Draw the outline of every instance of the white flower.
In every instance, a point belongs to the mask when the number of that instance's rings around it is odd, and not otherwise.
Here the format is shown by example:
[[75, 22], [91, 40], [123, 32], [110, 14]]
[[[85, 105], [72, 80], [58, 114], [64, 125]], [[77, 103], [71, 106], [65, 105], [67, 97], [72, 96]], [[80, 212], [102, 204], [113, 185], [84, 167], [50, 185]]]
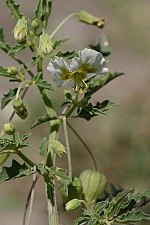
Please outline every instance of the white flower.
[[51, 73], [53, 77], [53, 79], [56, 83], [58, 87], [65, 83], [75, 87], [81, 88], [85, 88], [87, 86], [86, 85], [85, 81], [90, 78], [96, 75], [103, 75], [107, 73], [108, 72], [108, 68], [104, 67], [106, 66], [106, 62], [104, 58], [101, 53], [91, 49], [86, 48], [81, 51], [79, 51], [79, 55], [78, 57], [74, 57], [69, 66], [67, 63], [63, 58], [55, 57], [54, 60], [50, 60], [50, 61], [47, 68]]

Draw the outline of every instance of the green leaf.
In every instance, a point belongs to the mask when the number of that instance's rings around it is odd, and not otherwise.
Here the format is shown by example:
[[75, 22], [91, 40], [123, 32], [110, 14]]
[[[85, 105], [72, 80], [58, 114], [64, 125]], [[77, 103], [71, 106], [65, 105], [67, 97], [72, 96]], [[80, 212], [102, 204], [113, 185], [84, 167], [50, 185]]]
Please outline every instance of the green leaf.
[[10, 75], [7, 71], [7, 69], [3, 68], [5, 67], [0, 66], [0, 75], [6, 77], [10, 77]]
[[6, 41], [4, 39], [3, 28], [0, 28], [0, 47], [4, 52], [8, 53], [8, 52], [10, 48], [10, 47]]
[[78, 54], [74, 51], [69, 51], [63, 52], [59, 51], [56, 55], [58, 57], [62, 57], [66, 59], [67, 60], [72, 59], [72, 58], [77, 56]]
[[60, 46], [64, 43], [70, 39], [61, 39], [59, 40], [58, 40], [53, 43], [55, 45], [53, 47], [54, 49]]
[[45, 136], [40, 143], [39, 150], [39, 154], [42, 156], [44, 156], [45, 152], [47, 148], [47, 139]]
[[105, 34], [103, 34], [105, 33], [101, 34], [98, 40], [98, 43], [94, 46], [95, 45], [90, 45], [91, 48], [97, 51], [102, 53], [102, 54], [105, 58], [111, 54], [112, 50], [112, 48]]
[[8, 158], [10, 154], [6, 154], [8, 153], [4, 154], [0, 154], [0, 165], [1, 167]]
[[78, 110], [78, 114], [77, 116], [85, 119], [89, 121], [91, 119], [96, 116], [101, 115], [106, 115], [106, 113], [104, 113], [113, 107], [117, 105], [116, 104], [115, 102], [108, 101], [110, 100], [106, 100], [102, 102], [103, 103], [97, 102], [96, 105], [93, 105], [90, 103], [86, 105], [83, 105], [81, 100], [81, 103], [80, 103], [82, 107], [79, 106]]
[[39, 56], [35, 57], [32, 57], [32, 61], [29, 67], [29, 70], [33, 68], [32, 67], [38, 63], [40, 61], [41, 57]]
[[49, 147], [60, 157], [67, 152], [66, 151], [66, 150], [64, 146], [60, 141], [56, 140], [55, 140], [51, 142], [50, 143]]
[[31, 133], [27, 134], [20, 135], [19, 133], [16, 133], [12, 136], [6, 136], [2, 138], [0, 138], [0, 151], [7, 150], [15, 150], [20, 149], [26, 147], [30, 147], [31, 145], [31, 143], [27, 141], [26, 141], [31, 135]]
[[15, 20], [19, 20], [22, 16], [22, 15], [19, 10], [19, 5], [15, 4], [15, 1], [13, 0], [6, 0], [6, 3], [8, 7], [11, 14]]
[[109, 219], [113, 217], [117, 216], [120, 210], [123, 199], [131, 192], [133, 191], [133, 189], [129, 189], [131, 190], [123, 191], [117, 194], [117, 196], [113, 198], [111, 202], [110, 202], [108, 207], [104, 214], [107, 219]]
[[125, 75], [122, 73], [115, 72], [113, 73], [109, 73], [105, 75], [101, 76], [99, 77], [101, 78], [95, 79], [90, 79], [89, 83], [88, 81], [88, 86], [89, 86], [86, 93], [85, 92], [85, 96], [87, 99], [91, 98], [91, 94], [92, 95], [99, 90], [108, 83], [112, 81], [114, 79], [122, 75]]
[[45, 123], [45, 122], [57, 119], [58, 118], [52, 115], [50, 115], [46, 113], [44, 116], [37, 118], [37, 119], [33, 125], [32, 124], [31, 128], [35, 127], [40, 124]]
[[51, 11], [52, 4], [52, 0], [39, 0], [35, 11], [35, 17], [42, 21], [44, 26], [44, 28], [46, 28], [48, 23], [48, 21]]
[[145, 212], [140, 211], [136, 211], [134, 208], [132, 211], [130, 211], [127, 213], [120, 216], [115, 219], [115, 222], [120, 223], [133, 223], [137, 222], [136, 223], [140, 221], [146, 220], [150, 220], [150, 213], [149, 215], [144, 213]]
[[16, 94], [18, 89], [16, 88], [12, 89], [9, 89], [8, 93], [3, 95], [3, 97], [1, 101], [1, 109], [4, 109], [7, 104], [14, 98]]
[[4, 182], [5, 181], [14, 179], [25, 176], [29, 176], [29, 175], [33, 174], [33, 172], [25, 163], [21, 165], [22, 164], [20, 164], [15, 160], [13, 160], [12, 163], [11, 167], [3, 167], [1, 172], [0, 175], [0, 183]]
[[54, 90], [51, 85], [52, 84], [50, 84], [45, 80], [41, 79], [41, 73], [39, 73], [35, 76], [34, 76], [33, 80], [33, 84], [37, 85], [38, 87], [50, 90]]
[[57, 178], [60, 178], [58, 179], [62, 186], [63, 185], [65, 187], [67, 187], [71, 181], [71, 179], [68, 175], [67, 177], [67, 171], [64, 169], [56, 167], [54, 167], [52, 168], [53, 172]]
[[8, 55], [11, 55], [19, 52], [26, 48], [27, 46], [25, 43], [24, 45], [22, 44], [16, 43], [14, 46], [10, 47], [9, 52], [8, 50]]

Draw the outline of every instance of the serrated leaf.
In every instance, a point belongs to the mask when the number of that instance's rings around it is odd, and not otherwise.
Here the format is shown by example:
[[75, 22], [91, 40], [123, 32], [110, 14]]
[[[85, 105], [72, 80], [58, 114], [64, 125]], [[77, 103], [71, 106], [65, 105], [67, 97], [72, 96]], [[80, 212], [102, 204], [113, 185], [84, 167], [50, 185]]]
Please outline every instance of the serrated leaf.
[[51, 142], [50, 143], [49, 147], [60, 157], [67, 152], [66, 151], [66, 150], [64, 146], [60, 141], [56, 140], [55, 140]]
[[11, 14], [15, 20], [19, 20], [22, 16], [22, 15], [19, 10], [19, 5], [15, 4], [15, 1], [13, 0], [6, 0], [6, 3], [8, 7]]
[[14, 54], [19, 52], [26, 48], [27, 46], [28, 45], [24, 45], [22, 44], [16, 43], [14, 46], [10, 47], [9, 52], [8, 50], [8, 55]]
[[33, 80], [33, 84], [34, 84], [41, 88], [49, 90], [54, 90], [51, 85], [52, 84], [50, 84], [45, 80], [41, 79], [41, 73], [39, 73], [35, 76], [34, 76]]
[[72, 59], [72, 58], [77, 56], [78, 54], [74, 51], [69, 51], [63, 52], [59, 51], [56, 55], [58, 57], [62, 57], [66, 59], [67, 60]]
[[150, 215], [146, 214], [145, 213], [141, 211], [137, 211], [134, 209], [131, 211], [130, 211], [127, 213], [120, 216], [115, 219], [115, 222], [120, 223], [133, 223], [145, 220], [150, 220]]
[[42, 156], [44, 156], [45, 152], [47, 148], [47, 139], [45, 136], [40, 143], [39, 150], [39, 154]]
[[50, 115], [46, 113], [44, 116], [37, 118], [37, 119], [33, 125], [32, 124], [31, 128], [37, 127], [36, 126], [46, 122], [49, 121], [57, 119], [55, 116], [51, 115]]
[[84, 106], [78, 108], [78, 114], [77, 116], [85, 119], [89, 121], [91, 119], [96, 116], [101, 115], [106, 115], [106, 113], [105, 112], [112, 108], [112, 107], [117, 105], [116, 104], [115, 102], [108, 101], [110, 100], [106, 100], [102, 102], [103, 103], [97, 102], [96, 105], [93, 105], [90, 103]]
[[91, 94], [92, 95], [99, 90], [108, 83], [112, 81], [114, 79], [122, 75], [124, 75], [124, 73], [121, 73], [116, 72], [112, 73], [109, 73], [105, 75], [101, 76], [99, 77], [101, 78], [95, 79], [91, 79], [88, 83], [88, 88], [86, 93], [85, 94], [85, 98], [87, 98], [87, 99], [91, 98]]
[[39, 56], [35, 57], [32, 57], [32, 61], [29, 67], [29, 70], [33, 68], [32, 67], [38, 63], [40, 61], [41, 57]]
[[108, 219], [112, 218], [118, 215], [118, 214], [120, 210], [120, 208], [124, 198], [131, 192], [134, 190], [132, 189], [118, 193], [116, 197], [113, 198], [111, 202], [110, 202], [108, 207], [106, 211], [105, 212], [105, 217]]
[[15, 179], [20, 177], [27, 176], [31, 175], [33, 172], [25, 163], [21, 165], [22, 164], [20, 164], [15, 160], [13, 160], [12, 163], [13, 164], [9, 167], [3, 167], [1, 172], [0, 175], [0, 183], [4, 182], [5, 181]]
[[43, 22], [44, 28], [48, 27], [47, 26], [49, 17], [51, 12], [52, 0], [39, 0], [36, 8], [35, 13], [36, 18], [37, 18]]
[[0, 47], [4, 52], [8, 53], [8, 52], [10, 48], [10, 47], [6, 41], [4, 39], [3, 28], [0, 28]]
[[26, 140], [32, 135], [30, 134], [26, 134], [20, 135], [18, 132], [14, 134], [12, 138], [12, 136], [6, 136], [2, 138], [0, 138], [0, 151], [7, 150], [15, 150], [20, 149], [26, 147], [30, 147], [31, 145], [31, 143], [27, 141]]
[[67, 171], [64, 169], [56, 167], [52, 167], [54, 168], [50, 168], [54, 171], [53, 172], [58, 179], [61, 183], [63, 186], [67, 187], [71, 181], [71, 179], [68, 175], [67, 177]]
[[70, 39], [61, 39], [59, 40], [58, 40], [53, 43], [55, 45], [53, 47], [54, 49], [60, 46], [64, 43]]
[[16, 88], [12, 89], [9, 89], [8, 93], [3, 95], [3, 97], [1, 101], [1, 109], [4, 109], [7, 104], [14, 98], [16, 94], [18, 89]]

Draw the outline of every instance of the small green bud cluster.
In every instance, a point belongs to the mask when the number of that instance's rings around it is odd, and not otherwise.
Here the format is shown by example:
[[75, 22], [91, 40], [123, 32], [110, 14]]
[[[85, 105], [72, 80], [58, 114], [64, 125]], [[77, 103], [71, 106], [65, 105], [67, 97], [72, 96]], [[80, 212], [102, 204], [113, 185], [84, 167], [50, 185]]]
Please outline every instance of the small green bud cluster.
[[26, 119], [28, 115], [28, 113], [25, 105], [24, 104], [22, 99], [20, 98], [15, 98], [12, 102], [13, 107], [16, 114], [22, 119]]
[[31, 22], [31, 28], [35, 30], [39, 28], [39, 23], [38, 18], [34, 18]]
[[5, 133], [9, 135], [11, 135], [15, 133], [15, 128], [13, 124], [11, 123], [5, 123], [3, 127]]
[[14, 76], [18, 74], [18, 71], [16, 67], [12, 66], [11, 66], [7, 68], [7, 71], [9, 75]]
[[71, 200], [65, 204], [65, 207], [66, 211], [72, 211], [78, 208], [81, 204], [82, 200], [77, 199], [73, 199]]

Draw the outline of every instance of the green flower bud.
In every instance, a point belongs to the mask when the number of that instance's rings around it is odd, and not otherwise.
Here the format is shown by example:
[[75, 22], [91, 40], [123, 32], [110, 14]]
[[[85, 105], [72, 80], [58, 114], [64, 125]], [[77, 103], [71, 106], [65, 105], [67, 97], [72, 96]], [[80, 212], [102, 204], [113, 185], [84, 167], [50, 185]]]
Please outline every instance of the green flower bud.
[[38, 30], [39, 24], [38, 18], [36, 18], [32, 20], [31, 24], [31, 28], [36, 30], [37, 28]]
[[47, 33], [43, 33], [40, 35], [39, 42], [39, 53], [44, 55], [48, 55], [49, 54], [53, 51], [53, 46], [54, 46], [52, 41], [50, 37]]
[[98, 18], [94, 16], [83, 10], [81, 10], [77, 15], [77, 16], [79, 20], [80, 21], [87, 24], [92, 25], [94, 25], [98, 27], [99, 28], [103, 28], [105, 24], [105, 22], [104, 18]]
[[104, 191], [105, 183], [106, 185], [106, 180], [105, 176], [97, 171], [90, 170], [86, 170], [80, 174], [80, 179], [82, 184], [83, 190], [83, 197], [85, 201], [86, 201], [88, 206], [89, 206], [94, 203], [97, 199], [102, 193]]
[[18, 74], [18, 71], [16, 67], [12, 66], [10, 67], [8, 67], [7, 70], [8, 74], [14, 76]]
[[25, 41], [27, 34], [28, 28], [27, 21], [24, 17], [21, 19], [19, 19], [13, 31], [14, 35], [14, 38], [17, 40], [15, 41], [21, 42]]
[[15, 133], [15, 128], [13, 124], [11, 123], [5, 123], [4, 126], [4, 132], [9, 135], [11, 135]]
[[14, 110], [18, 116], [22, 119], [26, 119], [28, 115], [27, 109], [26, 108], [24, 104], [22, 99], [18, 98], [15, 98], [12, 102], [12, 103]]
[[76, 209], [80, 206], [81, 202], [81, 201], [77, 199], [73, 199], [71, 200], [65, 204], [65, 207], [66, 211], [72, 211]]

